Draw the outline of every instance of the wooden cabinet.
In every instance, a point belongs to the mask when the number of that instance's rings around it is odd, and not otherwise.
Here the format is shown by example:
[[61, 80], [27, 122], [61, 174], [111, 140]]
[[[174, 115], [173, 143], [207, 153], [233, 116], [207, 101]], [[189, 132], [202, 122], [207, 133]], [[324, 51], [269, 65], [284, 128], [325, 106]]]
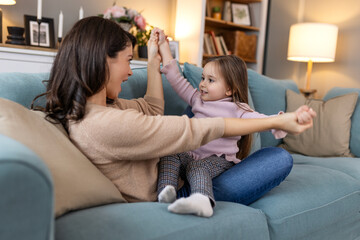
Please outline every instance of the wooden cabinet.
[[[223, 20], [224, 16], [223, 12], [225, 0], [206, 0], [206, 4], [204, 26], [204, 34], [203, 38], [208, 38], [208, 34], [214, 33], [215, 36], [223, 36], [228, 49], [233, 53], [242, 57], [249, 67], [262, 74], [266, 29], [267, 12], [268, 4], [268, 0], [237, 0], [227, 1], [233, 4], [245, 4], [249, 7], [250, 21], [250, 25], [237, 24], [233, 22], [233, 17], [227, 19], [228, 21]], [[212, 10], [215, 6], [221, 8], [222, 19], [217, 19], [213, 17]], [[203, 42], [203, 48], [199, 49], [203, 52], [203, 60], [214, 55], [207, 54], [208, 50]]]

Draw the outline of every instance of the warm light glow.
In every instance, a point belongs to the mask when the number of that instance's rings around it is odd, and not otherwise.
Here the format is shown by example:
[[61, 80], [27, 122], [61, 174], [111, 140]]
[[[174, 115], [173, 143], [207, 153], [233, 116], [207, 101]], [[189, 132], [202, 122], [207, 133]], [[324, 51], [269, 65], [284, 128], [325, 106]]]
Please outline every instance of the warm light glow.
[[12, 5], [16, 4], [16, 1], [14, 0], [0, 0], [0, 5]]
[[204, 33], [205, 5], [206, 1], [182, 0], [177, 2], [177, 7], [175, 29], [175, 35], [174, 37], [176, 41], [179, 41], [180, 57], [180, 62], [187, 62], [196, 64], [201, 67], [202, 57], [201, 52], [203, 41], [202, 33]]
[[330, 24], [320, 23], [299, 23], [291, 26], [290, 31], [288, 50], [288, 60], [293, 61], [307, 62], [311, 60], [313, 62], [335, 62], [335, 57], [336, 47], [338, 31], [338, 27], [334, 25]]

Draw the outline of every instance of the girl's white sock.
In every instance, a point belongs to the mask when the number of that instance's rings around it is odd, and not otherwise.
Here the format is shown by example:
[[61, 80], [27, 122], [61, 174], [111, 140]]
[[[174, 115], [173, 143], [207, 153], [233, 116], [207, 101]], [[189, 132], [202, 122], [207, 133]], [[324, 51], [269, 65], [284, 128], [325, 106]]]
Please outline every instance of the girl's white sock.
[[184, 214], [194, 214], [198, 216], [205, 217], [211, 217], [213, 214], [213, 209], [211, 205], [210, 199], [206, 196], [202, 194], [198, 193], [194, 193], [189, 197], [185, 198], [181, 198], [175, 201], [175, 202], [168, 206], [168, 210], [175, 213]]
[[173, 203], [176, 199], [176, 191], [174, 187], [170, 185], [167, 185], [160, 193], [158, 196], [158, 201], [162, 203]]

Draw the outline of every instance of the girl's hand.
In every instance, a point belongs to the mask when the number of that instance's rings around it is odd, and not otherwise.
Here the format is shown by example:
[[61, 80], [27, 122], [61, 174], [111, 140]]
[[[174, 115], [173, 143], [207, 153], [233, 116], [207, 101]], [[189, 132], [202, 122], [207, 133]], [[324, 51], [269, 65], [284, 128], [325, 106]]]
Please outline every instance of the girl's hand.
[[159, 33], [161, 30], [157, 28], [154, 28], [151, 33], [150, 36], [148, 43], [147, 50], [148, 48], [148, 60], [149, 62], [155, 60], [160, 64], [161, 58], [160, 54], [159, 53]]
[[312, 121], [313, 118], [316, 117], [316, 112], [311, 108], [305, 105], [304, 105], [300, 107], [295, 111], [297, 117], [297, 121], [301, 124], [305, 124], [311, 121]]
[[160, 46], [165, 43], [168, 43], [168, 39], [163, 30], [159, 29], [159, 43], [158, 41], [159, 46]]

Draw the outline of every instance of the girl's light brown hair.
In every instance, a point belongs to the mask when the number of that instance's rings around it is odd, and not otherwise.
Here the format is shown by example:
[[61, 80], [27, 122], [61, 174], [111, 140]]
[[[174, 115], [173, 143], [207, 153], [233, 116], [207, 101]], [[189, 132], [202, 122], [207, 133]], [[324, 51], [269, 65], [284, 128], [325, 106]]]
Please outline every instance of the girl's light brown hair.
[[[248, 82], [247, 67], [244, 61], [240, 58], [234, 55], [227, 55], [225, 56], [219, 56], [211, 58], [207, 61], [207, 63], [211, 62], [215, 63], [218, 68], [220, 74], [221, 74], [225, 81], [232, 91], [232, 101], [238, 105], [241, 108], [247, 111], [254, 111], [251, 109], [243, 106], [241, 103], [245, 103], [248, 104]], [[243, 159], [249, 155], [251, 149], [252, 143], [252, 134], [242, 136], [238, 143], [239, 151], [237, 154], [237, 159]]]

